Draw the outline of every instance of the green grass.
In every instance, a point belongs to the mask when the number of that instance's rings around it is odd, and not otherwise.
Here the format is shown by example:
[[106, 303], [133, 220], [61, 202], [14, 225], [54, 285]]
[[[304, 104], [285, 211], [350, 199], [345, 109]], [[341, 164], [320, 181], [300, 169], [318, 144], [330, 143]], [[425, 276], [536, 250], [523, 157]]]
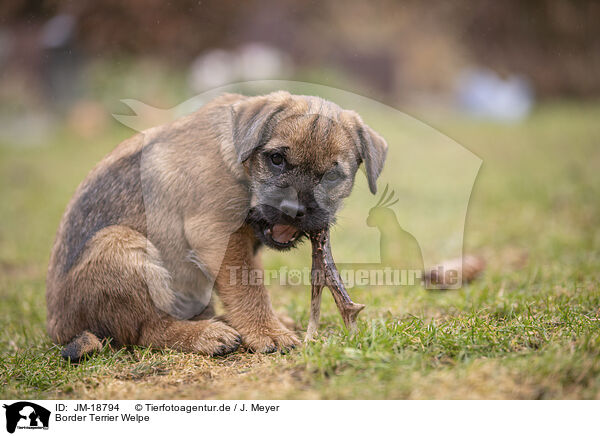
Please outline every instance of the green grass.
[[[350, 290], [354, 300], [367, 304], [355, 336], [345, 332], [330, 295], [323, 302], [321, 334], [317, 340], [286, 356], [239, 353], [216, 359], [182, 353], [136, 348], [104, 351], [75, 367], [60, 360], [59, 351], [45, 336], [44, 274], [58, 221], [72, 192], [92, 166], [130, 132], [116, 127], [93, 140], [84, 140], [65, 130], [52, 137], [45, 148], [21, 148], [3, 143], [0, 149], [0, 397], [43, 398], [590, 398], [600, 399], [600, 123], [600, 105], [561, 104], [541, 106], [524, 124], [504, 125], [442, 117], [434, 126], [477, 154], [484, 162], [473, 191], [465, 231], [465, 251], [482, 254], [489, 264], [483, 277], [460, 290], [434, 293], [420, 288], [357, 287]], [[285, 287], [271, 286], [273, 305], [299, 322], [301, 332], [307, 326], [309, 291], [306, 287]], [[284, 254], [265, 252], [265, 267], [309, 265], [309, 249], [306, 245], [296, 252]], [[334, 240], [334, 254], [351, 248], [354, 241]], [[352, 220], [339, 223], [352, 228]]]

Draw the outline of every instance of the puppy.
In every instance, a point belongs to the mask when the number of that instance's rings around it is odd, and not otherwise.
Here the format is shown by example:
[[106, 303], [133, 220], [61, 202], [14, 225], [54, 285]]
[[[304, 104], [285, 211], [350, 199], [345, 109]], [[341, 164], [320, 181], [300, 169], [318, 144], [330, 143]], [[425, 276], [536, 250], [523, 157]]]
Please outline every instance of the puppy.
[[[274, 314], [265, 285], [244, 279], [244, 273], [261, 267], [256, 251], [262, 244], [281, 251], [294, 247], [306, 232], [331, 225], [343, 199], [350, 194], [358, 167], [363, 162], [371, 192], [376, 193], [376, 180], [383, 166], [388, 144], [353, 112], [316, 97], [298, 96], [281, 91], [267, 95], [251, 97], [229, 94], [219, 97], [192, 114], [167, 125], [151, 129], [123, 142], [94, 168], [78, 188], [60, 223], [50, 260], [47, 278], [47, 331], [54, 342], [66, 345], [62, 356], [74, 361], [101, 347], [101, 339], [112, 338], [112, 344], [150, 346], [218, 356], [235, 351], [240, 344], [254, 352], [284, 351], [300, 344], [296, 336]], [[226, 311], [216, 319], [210, 298], [215, 289]]]

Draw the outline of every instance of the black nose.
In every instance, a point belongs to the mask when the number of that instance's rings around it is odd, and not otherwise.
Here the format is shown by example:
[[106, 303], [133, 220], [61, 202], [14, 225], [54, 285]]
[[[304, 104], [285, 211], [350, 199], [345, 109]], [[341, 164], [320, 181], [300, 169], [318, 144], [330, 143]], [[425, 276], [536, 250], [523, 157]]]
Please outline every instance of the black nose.
[[285, 199], [280, 203], [280, 209], [287, 215], [294, 218], [295, 217], [300, 218], [304, 216], [306, 211], [305, 207], [297, 201], [293, 201]]

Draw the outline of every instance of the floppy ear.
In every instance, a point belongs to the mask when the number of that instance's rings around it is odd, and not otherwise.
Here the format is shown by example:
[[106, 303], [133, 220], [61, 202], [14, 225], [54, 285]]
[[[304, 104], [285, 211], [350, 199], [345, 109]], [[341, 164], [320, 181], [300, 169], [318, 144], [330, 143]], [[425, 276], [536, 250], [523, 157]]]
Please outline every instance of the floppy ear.
[[370, 190], [374, 195], [377, 191], [377, 187], [376, 182], [383, 168], [388, 148], [387, 142], [381, 136], [368, 126], [366, 125], [358, 114], [352, 111], [343, 111], [347, 113], [346, 120], [347, 129], [350, 129], [349, 133], [354, 140], [361, 159], [364, 164]]
[[265, 96], [249, 97], [242, 101], [231, 105], [233, 143], [235, 148], [240, 162], [245, 162], [256, 150], [264, 145], [269, 139], [276, 123], [280, 120], [282, 113], [287, 106], [286, 100], [289, 98], [290, 94], [286, 92], [277, 92]]

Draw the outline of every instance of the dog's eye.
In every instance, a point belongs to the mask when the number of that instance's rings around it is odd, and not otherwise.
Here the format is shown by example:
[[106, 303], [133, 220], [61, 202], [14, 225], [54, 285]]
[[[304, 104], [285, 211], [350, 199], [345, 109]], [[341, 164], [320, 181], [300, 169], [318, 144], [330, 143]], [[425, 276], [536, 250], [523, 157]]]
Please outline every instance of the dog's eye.
[[334, 171], [330, 171], [324, 175], [324, 179], [327, 181], [332, 182], [336, 181], [340, 178], [340, 174], [338, 172]]
[[271, 162], [276, 166], [281, 166], [284, 162], [285, 159], [281, 153], [275, 153], [271, 155], [270, 156]]

